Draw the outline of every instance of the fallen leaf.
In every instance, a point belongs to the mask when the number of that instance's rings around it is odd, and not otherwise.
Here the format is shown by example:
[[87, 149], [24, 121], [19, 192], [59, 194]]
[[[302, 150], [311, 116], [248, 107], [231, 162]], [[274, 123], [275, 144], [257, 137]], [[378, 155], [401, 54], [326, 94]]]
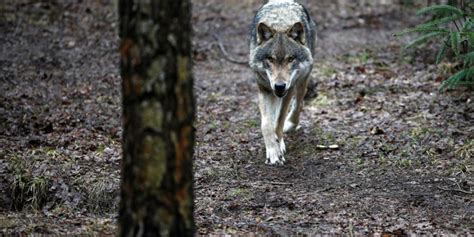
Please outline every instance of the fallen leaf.
[[370, 134], [373, 135], [379, 135], [384, 134], [384, 131], [380, 128], [377, 126], [373, 127], [370, 129]]
[[327, 146], [323, 145], [317, 145], [316, 147], [319, 149], [339, 149], [339, 146], [336, 144], [334, 144], [332, 145]]

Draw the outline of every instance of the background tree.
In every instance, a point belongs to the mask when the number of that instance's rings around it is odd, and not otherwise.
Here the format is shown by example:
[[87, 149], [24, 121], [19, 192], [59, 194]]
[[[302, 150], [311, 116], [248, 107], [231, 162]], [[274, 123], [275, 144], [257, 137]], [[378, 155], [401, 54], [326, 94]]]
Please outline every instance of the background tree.
[[193, 212], [192, 159], [194, 136], [193, 124], [194, 116], [194, 105], [192, 90], [190, 27], [191, 8], [189, 0], [119, 0], [120, 31], [121, 73], [123, 80], [123, 114], [124, 124], [121, 198], [119, 224], [121, 236], [149, 236], [153, 235], [192, 236], [194, 231]]

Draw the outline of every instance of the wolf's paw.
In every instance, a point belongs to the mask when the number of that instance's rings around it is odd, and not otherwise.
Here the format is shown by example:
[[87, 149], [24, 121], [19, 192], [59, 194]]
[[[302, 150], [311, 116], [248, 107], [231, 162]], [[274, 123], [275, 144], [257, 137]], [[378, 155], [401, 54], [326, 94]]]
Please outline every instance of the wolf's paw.
[[283, 130], [285, 133], [292, 132], [298, 129], [300, 127], [296, 125], [298, 124], [296, 124], [288, 120], [286, 120], [284, 124], [284, 126]]
[[283, 138], [282, 138], [280, 142], [280, 149], [283, 154], [286, 153], [286, 148]]
[[279, 144], [277, 140], [271, 147], [267, 147], [266, 150], [266, 164], [275, 165], [283, 165], [285, 161], [284, 154], [286, 150], [285, 144], [283, 140], [283, 139], [279, 142]]
[[267, 155], [266, 164], [273, 165], [283, 165], [285, 161], [285, 159], [283, 155], [279, 149], [268, 149], [267, 151]]

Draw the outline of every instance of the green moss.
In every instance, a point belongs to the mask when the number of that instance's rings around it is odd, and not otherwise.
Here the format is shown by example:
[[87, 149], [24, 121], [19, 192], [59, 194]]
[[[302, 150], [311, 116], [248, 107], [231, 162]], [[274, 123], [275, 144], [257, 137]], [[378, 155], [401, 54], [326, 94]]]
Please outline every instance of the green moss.
[[234, 199], [237, 198], [241, 200], [248, 200], [251, 198], [251, 194], [250, 190], [246, 188], [238, 187], [239, 188], [234, 188], [229, 190], [227, 193], [230, 199]]
[[413, 162], [411, 159], [402, 158], [398, 158], [400, 159], [395, 160], [395, 165], [400, 168], [407, 168], [412, 166]]
[[366, 50], [367, 51], [363, 51], [354, 55], [347, 55], [342, 58], [345, 61], [349, 63], [365, 64], [366, 63], [370, 60], [373, 59], [373, 55], [370, 51]]
[[474, 139], [471, 139], [465, 142], [465, 143], [455, 150], [455, 154], [462, 159], [467, 159], [470, 157], [472, 158], [474, 155]]
[[212, 92], [208, 94], [207, 101], [210, 103], [214, 103], [220, 100], [220, 96], [221, 98], [220, 94], [213, 92]]
[[247, 127], [252, 128], [257, 128], [259, 126], [259, 122], [255, 120], [247, 120], [244, 122]]
[[143, 141], [144, 157], [143, 171], [141, 170], [137, 172], [144, 172], [144, 185], [151, 188], [156, 189], [160, 187], [162, 182], [165, 175], [167, 163], [165, 146], [163, 141], [159, 138], [150, 136], [146, 136]]
[[336, 137], [334, 133], [325, 131], [320, 127], [315, 125], [312, 130], [312, 134], [313, 133], [315, 137], [319, 137], [321, 141], [322, 144], [317, 144], [320, 145], [332, 145], [336, 144]]
[[172, 220], [173, 215], [170, 211], [164, 208], [159, 208], [154, 218], [155, 223], [160, 223], [160, 232], [159, 236], [169, 236], [170, 234], [170, 229], [172, 225], [173, 219]]
[[230, 123], [229, 122], [225, 122], [224, 120], [222, 127], [224, 128], [222, 129], [228, 130], [230, 127]]
[[190, 58], [179, 55], [177, 59], [178, 71], [178, 81], [182, 83], [188, 81], [190, 78], [190, 72], [189, 59]]
[[216, 121], [211, 121], [210, 126], [211, 129], [214, 130], [218, 129], [219, 125]]
[[119, 188], [117, 184], [119, 183], [118, 180], [114, 180], [109, 177], [98, 177], [91, 182], [87, 182], [84, 186], [85, 181], [78, 185], [83, 185], [86, 199], [86, 205], [89, 210], [94, 212], [101, 213], [109, 212], [115, 210], [118, 205], [117, 198]]
[[311, 101], [310, 101], [309, 105], [311, 106], [324, 107], [330, 105], [331, 101], [329, 100], [328, 95], [324, 93], [320, 93], [316, 98]]
[[424, 127], [415, 127], [417, 128], [413, 128], [410, 133], [411, 138], [415, 140], [419, 140], [419, 139], [424, 137], [426, 135], [432, 131], [428, 128]]
[[145, 91], [150, 91], [154, 88], [156, 92], [160, 93], [164, 93], [166, 88], [165, 87], [165, 83], [160, 82], [164, 79], [160, 78], [163, 74], [163, 73], [165, 62], [166, 61], [161, 58], [157, 58], [152, 61], [146, 73], [147, 73], [148, 80], [145, 83]]
[[337, 73], [337, 70], [334, 68], [327, 65], [321, 65], [323, 66], [318, 69], [318, 71], [324, 76], [329, 77]]
[[142, 123], [145, 128], [150, 128], [157, 129], [159, 130], [162, 126], [163, 121], [163, 117], [161, 105], [159, 102], [153, 101], [145, 101], [140, 105], [142, 113]]
[[353, 148], [354, 149], [358, 147], [366, 140], [366, 136], [352, 136], [345, 139], [345, 141], [346, 145]]
[[103, 156], [105, 151], [106, 146], [104, 146], [106, 145], [102, 143], [97, 147], [96, 151], [99, 156]]

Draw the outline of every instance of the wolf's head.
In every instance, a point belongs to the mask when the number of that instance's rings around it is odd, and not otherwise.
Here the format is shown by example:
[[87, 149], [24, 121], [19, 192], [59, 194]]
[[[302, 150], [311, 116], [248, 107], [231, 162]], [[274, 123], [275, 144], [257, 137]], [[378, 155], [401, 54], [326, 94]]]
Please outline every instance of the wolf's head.
[[311, 71], [313, 60], [310, 49], [308, 45], [305, 29], [302, 22], [297, 22], [289, 28], [285, 30], [278, 29], [274, 29], [270, 26], [264, 23], [258, 23], [256, 31], [256, 43], [253, 55], [251, 59], [251, 67], [258, 73], [260, 77], [268, 80], [267, 86], [271, 89], [276, 96], [280, 97], [284, 97], [288, 91], [295, 83], [297, 79]]

